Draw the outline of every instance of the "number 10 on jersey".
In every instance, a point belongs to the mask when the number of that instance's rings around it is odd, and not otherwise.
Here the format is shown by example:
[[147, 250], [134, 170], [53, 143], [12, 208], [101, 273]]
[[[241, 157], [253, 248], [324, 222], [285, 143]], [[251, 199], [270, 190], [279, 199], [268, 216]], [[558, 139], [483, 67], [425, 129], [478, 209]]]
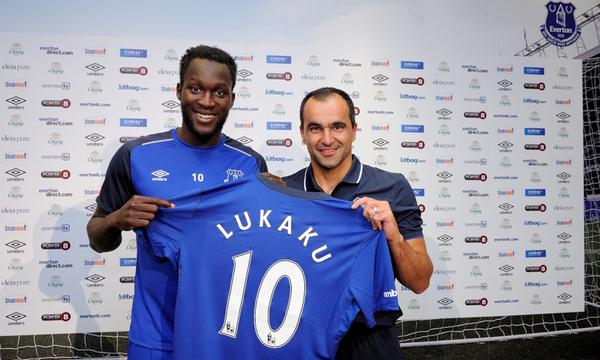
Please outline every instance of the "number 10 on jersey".
[[[303, 270], [297, 263], [287, 259], [277, 261], [271, 265], [262, 278], [255, 299], [254, 314], [254, 329], [257, 337], [264, 346], [275, 349], [286, 345], [293, 337], [298, 327], [302, 315], [306, 292], [306, 280]], [[232, 256], [233, 262], [233, 268], [224, 319], [219, 334], [233, 338], [237, 338], [238, 328], [245, 294], [252, 256], [252, 251]], [[289, 294], [287, 308], [280, 326], [276, 329], [272, 328], [270, 322], [270, 311], [274, 293], [279, 282], [285, 277], [289, 283]]]

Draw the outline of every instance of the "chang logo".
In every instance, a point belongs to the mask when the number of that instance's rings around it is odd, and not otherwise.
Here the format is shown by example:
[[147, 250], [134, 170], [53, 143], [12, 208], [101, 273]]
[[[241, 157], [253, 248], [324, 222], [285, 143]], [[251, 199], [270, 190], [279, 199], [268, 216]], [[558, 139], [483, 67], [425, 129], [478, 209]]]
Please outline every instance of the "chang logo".
[[350, 85], [354, 84], [354, 81], [352, 75], [349, 73], [344, 73], [341, 78], [340, 82], [345, 85]]
[[19, 56], [24, 55], [24, 51], [21, 44], [19, 43], [13, 43], [10, 47], [8, 51], [9, 54], [15, 56]]
[[470, 89], [477, 90], [481, 89], [481, 85], [478, 79], [475, 78], [471, 80], [468, 86]]
[[272, 112], [275, 115], [279, 116], [283, 116], [287, 113], [285, 108], [282, 104], [278, 103], [279, 104], [276, 104]]
[[480, 266], [476, 265], [474, 265], [471, 270], [470, 275], [473, 277], [477, 278], [482, 276], [483, 274], [482, 270], [481, 270]]
[[410, 171], [408, 174], [407, 179], [409, 182], [414, 183], [419, 182], [420, 180], [420, 179], [417, 172], [415, 171]]
[[472, 152], [478, 152], [482, 151], [482, 149], [481, 144], [477, 141], [473, 141], [469, 147], [469, 150]]
[[53, 62], [50, 66], [48, 72], [55, 75], [60, 75], [64, 73], [64, 71], [61, 63], [57, 62]]
[[437, 71], [442, 73], [446, 73], [450, 72], [450, 68], [448, 63], [446, 61], [442, 61], [438, 66]]
[[251, 93], [248, 87], [244, 86], [243, 86], [238, 89], [237, 94], [238, 97], [246, 99], [251, 97]]
[[307, 65], [311, 67], [318, 67], [320, 66], [320, 62], [318, 57], [315, 55], [311, 55], [306, 62], [306, 66]]
[[51, 277], [48, 283], [48, 287], [53, 288], [62, 288], [64, 284], [62, 280], [59, 275], [55, 275]]
[[92, 292], [89, 297], [87, 301], [88, 304], [95, 305], [99, 305], [103, 303], [103, 300], [101, 296], [98, 292]]
[[179, 57], [176, 51], [172, 49], [168, 49], [163, 57], [163, 59], [170, 62], [174, 62], [179, 60]]

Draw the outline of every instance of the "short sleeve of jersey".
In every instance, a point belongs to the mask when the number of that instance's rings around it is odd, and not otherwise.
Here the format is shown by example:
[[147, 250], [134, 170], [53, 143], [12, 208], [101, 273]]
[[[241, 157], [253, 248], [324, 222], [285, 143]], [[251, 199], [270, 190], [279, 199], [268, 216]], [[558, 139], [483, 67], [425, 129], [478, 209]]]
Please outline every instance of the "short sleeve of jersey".
[[400, 233], [408, 240], [415, 238], [423, 237], [421, 212], [419, 211], [415, 196], [412, 188], [404, 176], [400, 174], [396, 174], [397, 178], [394, 191], [396, 195], [390, 199], [392, 209], [396, 218]]
[[349, 286], [350, 291], [359, 307], [366, 319], [369, 327], [375, 326], [375, 322], [374, 313], [380, 311], [393, 311], [398, 310], [398, 304], [393, 271], [388, 248], [384, 233], [380, 231], [375, 233], [371, 239], [367, 241], [361, 250], [358, 254], [354, 264]]
[[135, 193], [131, 179], [130, 162], [131, 144], [123, 144], [117, 151], [111, 160], [107, 170], [103, 184], [101, 188], [100, 193], [96, 200], [98, 206], [105, 211], [110, 213], [118, 209], [134, 195]]
[[[183, 233], [181, 224], [183, 222], [173, 221], [166, 222], [162, 220], [164, 216], [171, 216], [174, 220], [181, 217], [175, 214], [181, 210], [181, 207], [173, 209], [160, 209], [156, 218], [152, 221], [152, 225], [143, 230], [138, 230], [144, 233], [144, 238], [147, 239], [150, 250], [153, 256], [159, 259], [167, 259], [175, 269], [178, 261], [180, 241]], [[178, 224], [180, 226], [174, 226]]]
[[267, 164], [263, 157], [259, 153], [255, 151], [251, 148], [242, 144], [238, 141], [231, 138], [225, 135], [225, 145], [233, 147], [240, 151], [247, 154], [256, 160], [257, 166], [259, 170], [258, 172], [268, 172]]

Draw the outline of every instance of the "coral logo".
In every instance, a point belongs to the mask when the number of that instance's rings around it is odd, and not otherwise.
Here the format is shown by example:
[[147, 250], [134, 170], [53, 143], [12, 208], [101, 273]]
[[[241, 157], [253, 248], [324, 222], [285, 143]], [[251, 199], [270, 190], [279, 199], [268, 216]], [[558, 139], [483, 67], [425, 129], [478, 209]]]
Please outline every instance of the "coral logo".
[[120, 51], [120, 57], [144, 58], [148, 58], [147, 50], [145, 49], [135, 49], [121, 48]]
[[418, 70], [423, 70], [424, 68], [424, 62], [416, 61], [401, 61], [401, 69]]
[[292, 58], [291, 56], [283, 55], [267, 55], [266, 58], [266, 63], [279, 64], [291, 64], [292, 62]]

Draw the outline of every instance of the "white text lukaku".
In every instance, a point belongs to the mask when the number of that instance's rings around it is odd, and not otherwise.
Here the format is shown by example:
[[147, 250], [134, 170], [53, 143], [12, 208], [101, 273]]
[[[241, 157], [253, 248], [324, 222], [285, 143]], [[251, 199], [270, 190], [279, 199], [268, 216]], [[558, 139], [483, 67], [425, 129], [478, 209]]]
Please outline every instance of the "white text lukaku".
[[[245, 211], [241, 214], [233, 215], [238, 229], [227, 229], [221, 224], [217, 224], [216, 227], [227, 241], [237, 232], [242, 232], [250, 230], [258, 221], [258, 228], [272, 229], [286, 234], [291, 237], [293, 233], [293, 219], [291, 215], [286, 216], [278, 227], [274, 228], [269, 221], [269, 217], [272, 211], [271, 209], [265, 210], [260, 209], [257, 220], [256, 217], [253, 222], [249, 213]], [[319, 263], [327, 260], [333, 256], [328, 252], [327, 245], [322, 245], [318, 247], [312, 246], [312, 242], [319, 236], [312, 226], [308, 226], [296, 239], [302, 243], [304, 248], [313, 249], [311, 256], [314, 262]], [[300, 233], [297, 231], [294, 236]]]

